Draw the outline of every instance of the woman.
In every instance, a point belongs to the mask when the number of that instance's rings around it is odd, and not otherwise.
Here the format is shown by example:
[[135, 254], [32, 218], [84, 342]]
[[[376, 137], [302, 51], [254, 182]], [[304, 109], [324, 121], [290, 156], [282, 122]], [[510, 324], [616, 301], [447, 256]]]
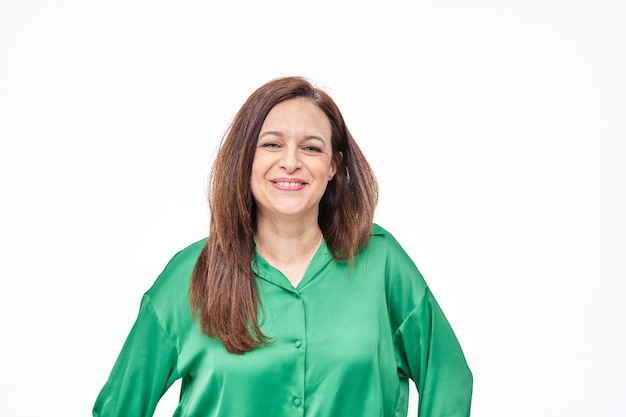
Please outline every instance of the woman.
[[390, 234], [372, 221], [377, 200], [377, 183], [369, 165], [348, 130], [333, 99], [299, 76], [272, 80], [253, 93], [239, 111], [224, 139], [212, 170], [209, 201], [211, 216], [209, 237], [178, 252], [143, 298], [138, 318], [95, 405], [94, 416], [151, 416], [160, 397], [175, 380], [182, 378], [180, 402], [174, 416], [243, 416], [268, 417], [299, 415], [322, 417], [406, 416], [408, 404], [408, 379], [414, 380], [419, 391], [419, 416], [469, 416], [473, 378], [453, 331], [413, 262]]

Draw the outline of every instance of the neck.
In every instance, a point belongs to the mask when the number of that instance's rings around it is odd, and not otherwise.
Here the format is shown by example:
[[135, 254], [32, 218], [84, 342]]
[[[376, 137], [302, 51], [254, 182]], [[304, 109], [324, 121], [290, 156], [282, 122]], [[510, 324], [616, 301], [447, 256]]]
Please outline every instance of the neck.
[[311, 251], [315, 251], [323, 239], [323, 235], [317, 223], [314, 227], [302, 227], [294, 228], [289, 230], [257, 226], [257, 232], [255, 237], [257, 246], [262, 249], [264, 255], [270, 255], [272, 259], [280, 260], [299, 259], [308, 256]]
[[306, 225], [300, 223], [288, 225], [271, 223], [260, 219], [257, 223], [256, 243], [258, 251], [267, 261], [286, 275], [293, 283], [298, 281], [322, 242], [323, 235], [317, 223]]

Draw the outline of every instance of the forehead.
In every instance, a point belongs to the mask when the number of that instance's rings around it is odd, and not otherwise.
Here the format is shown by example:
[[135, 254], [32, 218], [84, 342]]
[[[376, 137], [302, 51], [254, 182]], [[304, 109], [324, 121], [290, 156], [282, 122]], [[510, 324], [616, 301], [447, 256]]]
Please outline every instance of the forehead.
[[275, 105], [269, 112], [264, 121], [261, 132], [268, 130], [287, 131], [315, 131], [307, 133], [316, 133], [330, 140], [331, 132], [331, 126], [330, 121], [324, 112], [316, 105], [309, 100], [304, 98], [296, 98], [283, 101]]

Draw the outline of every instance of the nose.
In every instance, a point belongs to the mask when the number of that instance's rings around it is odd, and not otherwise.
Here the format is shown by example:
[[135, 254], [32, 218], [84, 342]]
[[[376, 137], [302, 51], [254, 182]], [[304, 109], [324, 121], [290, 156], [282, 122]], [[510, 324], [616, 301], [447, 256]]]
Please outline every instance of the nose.
[[289, 173], [293, 173], [301, 167], [301, 160], [296, 146], [286, 146], [282, 154], [280, 163], [282, 168]]

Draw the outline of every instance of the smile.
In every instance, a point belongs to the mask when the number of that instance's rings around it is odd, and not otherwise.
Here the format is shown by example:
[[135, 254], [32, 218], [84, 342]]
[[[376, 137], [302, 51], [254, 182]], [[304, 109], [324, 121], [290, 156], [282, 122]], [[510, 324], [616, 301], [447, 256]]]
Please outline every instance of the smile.
[[297, 191], [302, 189], [308, 184], [300, 179], [293, 181], [295, 180], [279, 180], [274, 180], [270, 182], [279, 190]]
[[291, 188], [298, 187], [304, 185], [304, 183], [298, 182], [291, 182], [279, 181], [274, 182], [274, 183], [281, 187], [287, 187]]

